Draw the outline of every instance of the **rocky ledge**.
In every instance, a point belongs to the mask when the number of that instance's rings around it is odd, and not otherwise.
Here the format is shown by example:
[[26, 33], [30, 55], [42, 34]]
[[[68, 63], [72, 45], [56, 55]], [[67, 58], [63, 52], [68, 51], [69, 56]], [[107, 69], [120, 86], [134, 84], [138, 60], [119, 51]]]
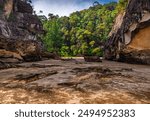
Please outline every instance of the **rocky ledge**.
[[4, 62], [11, 63], [16, 63], [24, 61], [36, 61], [41, 59], [41, 53], [43, 49], [43, 46], [38, 36], [39, 36], [39, 34], [43, 33], [43, 28], [41, 23], [37, 16], [32, 14], [33, 12], [33, 10], [30, 4], [25, 1], [21, 0], [0, 0], [0, 62], [1, 64], [2, 62], [4, 67]]
[[148, 0], [129, 0], [128, 3], [128, 5], [126, 11], [121, 13], [117, 16], [116, 21], [112, 30], [110, 34], [109, 40], [107, 42], [105, 46], [105, 55], [106, 59], [113, 60], [125, 61], [126, 62], [133, 63], [150, 64], [150, 19], [150, 1]]
[[18, 64], [15, 65], [16, 67], [5, 69], [0, 70], [0, 96], [1, 98], [0, 103], [11, 104], [9, 103], [16, 104], [49, 104], [115, 104], [133, 104], [150, 103], [150, 68], [148, 65], [137, 65], [108, 61], [103, 60], [103, 63], [95, 62], [85, 62], [83, 58], [77, 58], [68, 60], [65, 59], [61, 60], [49, 60], [34, 62], [30, 62]]

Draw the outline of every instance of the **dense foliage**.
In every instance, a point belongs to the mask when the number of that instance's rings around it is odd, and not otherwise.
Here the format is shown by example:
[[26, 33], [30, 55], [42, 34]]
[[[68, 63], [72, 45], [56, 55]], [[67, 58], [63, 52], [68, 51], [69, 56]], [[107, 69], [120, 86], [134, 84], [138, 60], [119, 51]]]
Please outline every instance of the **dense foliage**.
[[53, 14], [49, 14], [49, 19], [42, 19], [44, 26], [45, 31], [46, 29], [46, 33], [43, 37], [43, 40], [48, 51], [52, 52], [56, 52], [62, 56], [70, 56], [95, 55], [102, 56], [103, 54], [103, 50], [102, 52], [103, 47], [103, 43], [107, 40], [108, 36], [113, 24], [115, 16], [122, 7], [124, 5], [121, 0], [117, 6], [117, 3], [113, 2], [104, 5], [98, 4], [93, 4], [93, 6], [88, 9], [83, 10], [72, 13], [69, 17], [62, 17], [54, 16]]

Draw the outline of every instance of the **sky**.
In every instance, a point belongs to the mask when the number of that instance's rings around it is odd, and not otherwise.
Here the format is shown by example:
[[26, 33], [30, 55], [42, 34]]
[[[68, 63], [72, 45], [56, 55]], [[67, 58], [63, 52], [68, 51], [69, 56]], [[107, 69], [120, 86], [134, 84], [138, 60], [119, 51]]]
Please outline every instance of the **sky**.
[[34, 9], [38, 15], [39, 13], [40, 15], [39, 11], [42, 10], [44, 15], [46, 15], [46, 17], [49, 13], [53, 13], [54, 15], [65, 16], [69, 16], [70, 14], [71, 13], [76, 11], [80, 11], [81, 10], [86, 9], [93, 5], [94, 2], [97, 1], [102, 4], [113, 1], [118, 1], [116, 0], [32, 0], [32, 2]]

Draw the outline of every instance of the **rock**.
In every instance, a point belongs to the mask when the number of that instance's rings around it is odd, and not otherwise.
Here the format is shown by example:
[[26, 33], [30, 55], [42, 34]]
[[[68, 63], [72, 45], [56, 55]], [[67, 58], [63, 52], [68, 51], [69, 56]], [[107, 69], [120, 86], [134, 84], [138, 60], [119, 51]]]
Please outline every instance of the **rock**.
[[[29, 3], [25, 4], [23, 4], [25, 3], [19, 0], [16, 2], [18, 3], [15, 3], [17, 7], [16, 6], [16, 11], [22, 13], [28, 13], [32, 14], [33, 12], [33, 10], [30, 4]], [[27, 9], [24, 9], [25, 8]]]
[[84, 56], [84, 60], [87, 62], [102, 62], [102, 61], [99, 56]]
[[[25, 1], [21, 0], [1, 0], [0, 3], [1, 3], [0, 18], [0, 49], [1, 49], [14, 53], [16, 53], [19, 58], [24, 61], [36, 61], [41, 60], [41, 54], [43, 50], [43, 45], [38, 36], [38, 35], [43, 33], [43, 29], [42, 24], [38, 18], [37, 16], [32, 14], [33, 10], [30, 4]], [[6, 55], [3, 55], [3, 57], [7, 56], [5, 57], [12, 55], [7, 53]], [[0, 55], [2, 55], [2, 51], [0, 51]]]
[[7, 63], [18, 63], [21, 62], [17, 59], [13, 58], [5, 58], [1, 59], [0, 57], [0, 62]]
[[41, 56], [43, 57], [41, 58], [49, 59], [53, 59], [60, 60], [61, 59], [59, 55], [55, 53], [45, 52], [43, 52]]
[[[0, 62], [5, 63], [14, 64], [15, 63], [19, 63], [23, 61], [23, 58], [18, 54], [14, 52], [8, 51], [1, 49], [0, 50]], [[3, 67], [4, 67], [4, 66], [3, 65]]]
[[117, 16], [116, 21], [112, 30], [110, 33], [110, 36], [108, 40], [105, 45], [105, 58], [111, 60], [117, 60], [125, 62], [133, 63], [150, 64], [150, 33], [150, 1], [148, 0], [130, 0], [128, 3], [128, 5], [126, 11], [123, 13], [121, 13]]
[[34, 72], [30, 73], [20, 74], [16, 75], [15, 79], [18, 80], [22, 80], [31, 81], [32, 79], [32, 81], [42, 78], [52, 75], [57, 74], [57, 71], [49, 71], [47, 72], [36, 72], [32, 73]]
[[19, 60], [22, 60], [22, 57], [18, 54], [14, 52], [8, 51], [1, 49], [0, 50], [0, 58], [15, 58]]

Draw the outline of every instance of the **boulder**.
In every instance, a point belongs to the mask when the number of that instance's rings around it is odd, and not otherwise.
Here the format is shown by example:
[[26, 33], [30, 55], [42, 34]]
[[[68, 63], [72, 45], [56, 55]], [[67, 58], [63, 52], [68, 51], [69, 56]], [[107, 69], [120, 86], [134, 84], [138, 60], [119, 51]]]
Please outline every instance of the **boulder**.
[[84, 56], [84, 60], [87, 62], [102, 62], [102, 61], [99, 56]]
[[150, 18], [150, 1], [148, 0], [129, 0], [128, 3], [128, 5], [125, 11], [125, 12], [120, 13], [117, 17], [113, 28], [109, 36], [110, 36], [108, 40], [105, 45], [105, 58], [111, 60], [117, 60], [125, 62], [134, 63], [146, 64], [150, 64]]
[[50, 59], [60, 60], [62, 58], [56, 53], [51, 53], [46, 51], [44, 52], [43, 52], [41, 56], [42, 56], [42, 59], [47, 59], [45, 60]]

